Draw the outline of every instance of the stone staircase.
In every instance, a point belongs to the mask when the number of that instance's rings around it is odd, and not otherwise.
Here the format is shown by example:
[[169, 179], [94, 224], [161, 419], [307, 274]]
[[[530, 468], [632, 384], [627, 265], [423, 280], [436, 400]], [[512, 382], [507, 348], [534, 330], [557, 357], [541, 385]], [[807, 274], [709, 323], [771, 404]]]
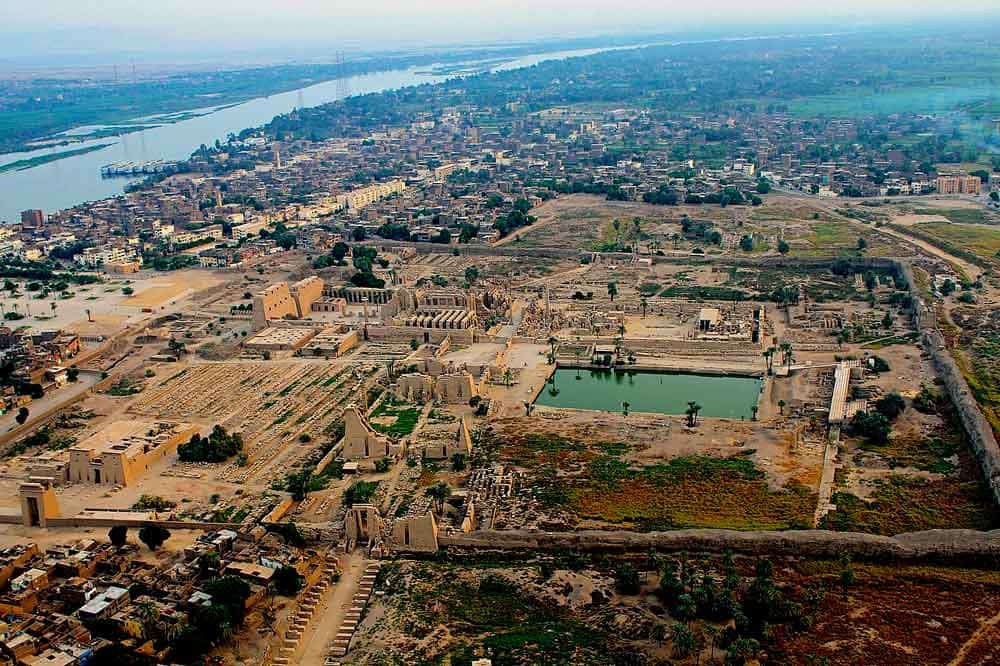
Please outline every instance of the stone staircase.
[[381, 565], [379, 562], [371, 562], [367, 566], [364, 574], [354, 595], [349, 609], [346, 613], [336, 636], [329, 647], [327, 658], [325, 662], [326, 666], [339, 666], [339, 658], [346, 656], [352, 639], [362, 618], [363, 613], [373, 594], [376, 578]]
[[270, 662], [273, 666], [288, 666], [293, 663], [293, 658], [307, 626], [312, 619], [320, 600], [321, 595], [328, 589], [337, 571], [337, 560], [333, 554], [329, 554], [326, 559], [323, 572], [319, 579], [303, 593], [296, 614], [289, 619], [289, 624], [277, 650], [275, 656], [271, 657]]

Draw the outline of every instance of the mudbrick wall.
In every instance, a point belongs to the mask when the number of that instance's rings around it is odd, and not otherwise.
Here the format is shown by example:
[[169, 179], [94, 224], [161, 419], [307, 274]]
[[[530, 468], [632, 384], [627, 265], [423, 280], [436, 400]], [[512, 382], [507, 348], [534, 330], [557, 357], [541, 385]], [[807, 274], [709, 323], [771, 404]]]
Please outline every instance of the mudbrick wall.
[[936, 330], [924, 328], [923, 335], [924, 344], [932, 359], [936, 370], [954, 405], [966, 432], [974, 454], [982, 469], [984, 477], [990, 488], [995, 502], [1000, 506], [1000, 449], [990, 424], [982, 412], [963, 375], [946, 347], [944, 337]]
[[932, 359], [935, 369], [955, 407], [967, 435], [974, 454], [980, 465], [995, 502], [1000, 506], [1000, 450], [991, 425], [984, 415], [965, 379], [947, 348], [944, 337], [937, 328], [933, 313], [924, 302], [915, 282], [913, 271], [908, 262], [900, 260], [897, 264], [900, 272], [909, 284], [911, 296], [916, 304], [914, 321], [921, 333], [923, 346]]
[[707, 529], [689, 529], [666, 532], [641, 533], [622, 531], [541, 532], [523, 531], [479, 531], [466, 534], [439, 536], [440, 545], [452, 550], [472, 549], [477, 550], [530, 551], [647, 552], [651, 549], [663, 551], [722, 552], [729, 550], [743, 555], [804, 556], [820, 558], [837, 558], [845, 552], [857, 560], [874, 561], [934, 561], [967, 562], [980, 566], [994, 565], [1000, 561], [1000, 530], [989, 532], [970, 530], [938, 530], [901, 534], [894, 537], [818, 530], [798, 531], [761, 531], [753, 532]]

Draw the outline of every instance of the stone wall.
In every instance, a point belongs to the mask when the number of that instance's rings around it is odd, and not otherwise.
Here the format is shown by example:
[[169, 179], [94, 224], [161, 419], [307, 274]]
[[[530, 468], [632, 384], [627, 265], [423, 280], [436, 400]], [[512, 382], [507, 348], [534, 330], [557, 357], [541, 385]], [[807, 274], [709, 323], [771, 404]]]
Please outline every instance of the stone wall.
[[439, 535], [439, 545], [452, 549], [499, 550], [509, 551], [568, 550], [591, 552], [647, 552], [654, 548], [661, 551], [721, 552], [728, 550], [745, 555], [802, 556], [834, 559], [847, 552], [856, 559], [870, 561], [899, 561], [920, 560], [943, 561], [976, 561], [981, 567], [1000, 562], [1000, 531], [982, 532], [971, 530], [936, 530], [903, 534], [894, 537], [817, 530], [801, 531], [765, 531], [753, 532], [707, 529], [691, 529], [666, 532], [639, 533], [622, 531], [541, 532], [521, 531], [481, 531], [464, 534]]
[[935, 329], [924, 329], [923, 334], [924, 345], [933, 360], [934, 366], [944, 385], [954, 405], [969, 439], [973, 452], [981, 467], [985, 479], [991, 490], [995, 503], [1000, 504], [1000, 449], [990, 424], [984, 415], [961, 372], [947, 348], [942, 334]]
[[930, 356], [937, 372], [957, 412], [996, 504], [1000, 505], [1000, 449], [991, 425], [984, 415], [969, 386], [948, 349], [944, 338], [937, 328], [933, 310], [924, 302], [917, 286], [912, 268], [907, 261], [896, 261], [897, 268], [909, 284], [910, 294], [914, 302], [914, 323], [920, 331], [924, 348]]

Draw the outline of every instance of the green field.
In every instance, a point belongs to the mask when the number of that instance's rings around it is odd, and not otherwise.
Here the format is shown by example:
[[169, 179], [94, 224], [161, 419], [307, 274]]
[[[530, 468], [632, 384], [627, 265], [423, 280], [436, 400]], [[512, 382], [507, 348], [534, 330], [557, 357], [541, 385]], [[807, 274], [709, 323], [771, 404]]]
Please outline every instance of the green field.
[[916, 230], [941, 239], [949, 243], [957, 246], [983, 259], [994, 259], [1000, 249], [1000, 229], [977, 226], [964, 226], [942, 222], [930, 222], [914, 225]]
[[914, 213], [920, 215], [936, 215], [944, 217], [953, 223], [962, 224], [996, 224], [998, 221], [994, 216], [984, 209], [980, 208], [919, 208], [914, 210]]

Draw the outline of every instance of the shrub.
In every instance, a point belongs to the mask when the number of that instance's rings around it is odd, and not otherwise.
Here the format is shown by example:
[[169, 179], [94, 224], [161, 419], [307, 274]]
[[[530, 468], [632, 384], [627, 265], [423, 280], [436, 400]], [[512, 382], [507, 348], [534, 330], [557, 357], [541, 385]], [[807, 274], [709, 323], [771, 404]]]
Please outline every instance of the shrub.
[[906, 404], [904, 399], [897, 392], [892, 392], [878, 399], [875, 405], [876, 410], [890, 421], [894, 421], [905, 409]]
[[873, 412], [857, 412], [851, 422], [851, 431], [860, 436], [864, 437], [874, 444], [883, 444], [887, 442], [891, 431], [891, 425], [888, 419], [882, 414], [877, 411]]

